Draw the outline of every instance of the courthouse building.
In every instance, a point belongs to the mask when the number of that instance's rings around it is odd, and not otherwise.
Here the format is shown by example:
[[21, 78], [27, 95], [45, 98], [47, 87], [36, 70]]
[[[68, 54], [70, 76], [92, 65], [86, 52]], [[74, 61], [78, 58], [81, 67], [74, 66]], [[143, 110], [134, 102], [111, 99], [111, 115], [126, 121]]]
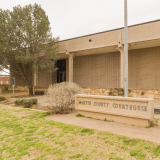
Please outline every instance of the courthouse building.
[[[78, 84], [82, 87], [102, 88], [123, 88], [124, 86], [124, 28], [116, 29], [97, 33], [70, 39], [60, 41], [59, 43], [60, 47], [59, 52], [60, 58], [57, 62], [58, 71], [52, 74], [44, 70], [39, 70], [40, 74], [34, 76], [34, 85], [40, 88], [47, 88], [51, 84], [58, 83], [63, 81], [67, 81], [74, 82]], [[128, 27], [128, 74], [129, 72], [128, 78], [129, 88], [152, 89], [160, 89], [160, 20], [134, 25]], [[24, 85], [24, 81], [17, 77], [16, 85]]]

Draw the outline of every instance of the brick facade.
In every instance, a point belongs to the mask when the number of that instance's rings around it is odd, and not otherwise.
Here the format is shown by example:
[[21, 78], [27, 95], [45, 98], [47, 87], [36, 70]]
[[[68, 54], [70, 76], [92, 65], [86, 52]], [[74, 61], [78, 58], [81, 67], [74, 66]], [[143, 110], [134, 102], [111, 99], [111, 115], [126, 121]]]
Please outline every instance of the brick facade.
[[0, 85], [6, 84], [10, 84], [10, 76], [8, 75], [0, 75]]

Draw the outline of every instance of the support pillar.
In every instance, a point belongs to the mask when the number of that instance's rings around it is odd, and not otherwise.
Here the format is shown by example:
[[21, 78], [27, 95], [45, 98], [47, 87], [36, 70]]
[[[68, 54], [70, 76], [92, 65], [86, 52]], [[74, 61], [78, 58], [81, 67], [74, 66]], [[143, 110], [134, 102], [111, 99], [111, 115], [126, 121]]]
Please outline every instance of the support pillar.
[[73, 63], [74, 53], [72, 53], [66, 52], [67, 56], [68, 54], [69, 60], [69, 82], [73, 82]]
[[35, 90], [38, 85], [38, 76], [37, 72], [38, 74], [38, 69], [35, 63], [36, 72], [34, 73], [33, 82], [33, 93], [35, 96]]
[[[125, 84], [126, 80], [125, 75], [125, 57], [124, 44], [122, 44], [122, 36], [123, 38], [122, 33], [123, 33], [122, 30], [119, 30], [118, 33], [118, 47], [115, 48], [118, 49], [120, 52], [120, 88], [126, 89], [125, 88]], [[127, 43], [128, 47], [129, 49], [129, 46]]]
[[38, 82], [38, 74], [34, 73], [34, 86], [37, 86]]
[[116, 48], [120, 51], [120, 88], [124, 88], [125, 74], [125, 58], [124, 49], [123, 45], [120, 46]]

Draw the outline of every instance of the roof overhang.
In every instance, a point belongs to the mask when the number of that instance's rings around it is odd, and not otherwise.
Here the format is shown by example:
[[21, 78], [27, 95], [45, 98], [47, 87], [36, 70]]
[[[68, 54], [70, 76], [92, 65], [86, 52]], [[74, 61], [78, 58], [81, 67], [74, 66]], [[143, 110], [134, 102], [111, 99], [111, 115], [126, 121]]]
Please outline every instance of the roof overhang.
[[[112, 46], [108, 46], [95, 48], [82, 50], [70, 51], [70, 53], [74, 53], [76, 57], [77, 56], [83, 56], [87, 55], [100, 54], [104, 53], [119, 52], [118, 48], [117, 50], [118, 45], [114, 45]], [[157, 40], [153, 40], [145, 41], [137, 42], [129, 43], [128, 46], [129, 46], [128, 50], [144, 49], [145, 48], [157, 47], [160, 46], [160, 39], [155, 39]], [[60, 57], [60, 59], [62, 59], [67, 58], [68, 54], [67, 56], [65, 51], [64, 53], [59, 53]]]

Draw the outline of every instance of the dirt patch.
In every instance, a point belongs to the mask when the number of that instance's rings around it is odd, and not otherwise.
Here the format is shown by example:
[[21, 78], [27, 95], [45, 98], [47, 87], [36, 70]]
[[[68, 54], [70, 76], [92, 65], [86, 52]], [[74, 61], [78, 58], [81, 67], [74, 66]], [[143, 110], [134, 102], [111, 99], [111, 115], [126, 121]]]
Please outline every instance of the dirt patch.
[[[33, 105], [29, 108], [35, 109], [47, 111], [51, 112], [53, 114], [61, 114], [61, 113], [56, 111], [55, 108], [54, 108], [51, 106], [45, 106], [37, 105]], [[76, 110], [73, 108], [75, 107], [70, 107], [69, 110], [70, 111]], [[64, 113], [65, 115], [65, 112], [62, 113]], [[67, 111], [66, 114], [67, 112], [68, 113]]]
[[[75, 110], [74, 107], [75, 106], [71, 106], [68, 111], [69, 112], [62, 112], [64, 113], [59, 112], [54, 108], [52, 106], [48, 105], [49, 103], [43, 101], [39, 101], [41, 102], [38, 102], [38, 104], [33, 105], [29, 108], [34, 109], [45, 111], [51, 112], [51, 114], [66, 114], [70, 112], [71, 111]], [[0, 104], [5, 105], [12, 105], [12, 107], [26, 108], [23, 106], [16, 106], [14, 103], [14, 101], [6, 100], [2, 101], [1, 100]], [[21, 118], [20, 116], [19, 118]], [[22, 116], [23, 118], [23, 115]]]
[[3, 105], [3, 108], [6, 109], [13, 110], [14, 112], [13, 113], [15, 114], [11, 114], [17, 116], [19, 118], [23, 118], [27, 117], [31, 115], [31, 113], [29, 112], [26, 113], [25, 109], [23, 112], [22, 108], [23, 110], [23, 107], [16, 107], [8, 105]]
[[30, 156], [25, 156], [19, 160], [28, 160], [35, 159], [39, 157], [40, 154], [41, 156], [41, 150], [35, 149], [33, 148], [35, 147], [32, 147], [28, 149], [29, 155]]
[[1, 101], [0, 104], [6, 105], [10, 105], [14, 103], [13, 102], [8, 100], [3, 100], [5, 101]]
[[42, 110], [47, 111], [48, 111], [52, 113], [54, 113], [54, 111], [51, 106], [45, 106], [37, 105], [33, 105], [29, 108], [34, 109]]

